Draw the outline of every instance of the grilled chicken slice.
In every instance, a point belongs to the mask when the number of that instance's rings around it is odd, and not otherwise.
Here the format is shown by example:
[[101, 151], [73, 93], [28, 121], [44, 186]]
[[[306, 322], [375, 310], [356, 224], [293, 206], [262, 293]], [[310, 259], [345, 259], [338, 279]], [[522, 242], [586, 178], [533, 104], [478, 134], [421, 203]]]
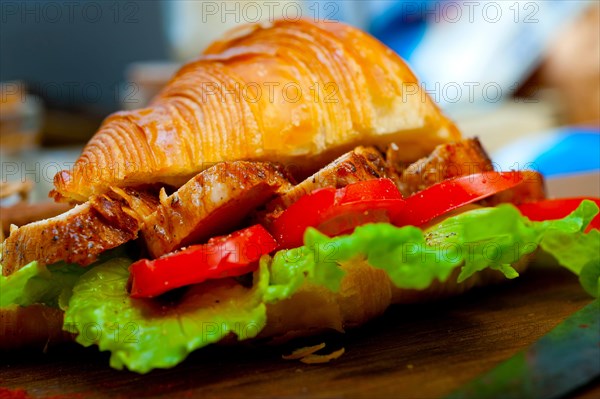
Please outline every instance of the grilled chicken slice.
[[[428, 157], [419, 160], [400, 171], [401, 175], [397, 185], [404, 196], [409, 196], [430, 186], [450, 178], [484, 172], [493, 170], [493, 165], [487, 154], [481, 145], [478, 139], [466, 139], [459, 142], [439, 145], [435, 149]], [[393, 157], [388, 149], [388, 159], [393, 162]], [[392, 165], [394, 168], [403, 166]]]
[[[454, 143], [440, 145], [433, 151], [431, 155], [407, 166], [394, 162], [392, 145], [388, 151], [388, 163], [389, 167], [396, 169], [401, 178], [397, 183], [403, 195], [408, 196], [446, 179], [494, 170], [493, 165], [478, 139], [474, 138]], [[542, 175], [534, 171], [524, 171], [525, 177], [523, 184], [497, 194], [479, 203], [485, 206], [493, 206], [500, 203], [510, 203], [517, 204], [541, 200], [546, 197], [544, 182]]]
[[364, 147], [360, 146], [343, 155], [324, 167], [319, 171], [276, 198], [267, 205], [267, 210], [276, 214], [288, 207], [302, 196], [320, 188], [329, 187], [340, 188], [352, 183], [360, 181], [374, 179], [387, 176], [386, 171], [386, 165], [382, 155], [378, 150], [372, 147]]
[[0, 241], [4, 241], [4, 237], [8, 237], [10, 233], [10, 226], [12, 225], [21, 226], [30, 223], [62, 214], [72, 208], [70, 204], [49, 202], [35, 203], [20, 202], [7, 207], [0, 207], [0, 221], [2, 225], [2, 237]]
[[141, 223], [142, 223], [144, 219], [156, 211], [159, 205], [158, 190], [154, 193], [147, 190], [140, 190], [129, 187], [120, 188], [118, 187], [111, 187], [107, 193], [107, 196], [112, 199], [119, 201], [124, 204], [123, 211], [135, 218]]
[[517, 205], [528, 202], [533, 202], [542, 200], [546, 198], [546, 193], [544, 180], [542, 175], [535, 171], [523, 171], [524, 177], [523, 183], [518, 185], [511, 189], [501, 192], [481, 201], [481, 204], [487, 206], [494, 206], [501, 203], [511, 203]]
[[144, 219], [142, 234], [151, 256], [157, 257], [189, 244], [202, 242], [216, 235], [228, 233], [243, 221], [251, 211], [262, 205], [280, 191], [290, 190], [290, 183], [277, 167], [268, 163], [238, 161], [219, 163], [195, 176], [170, 196], [161, 195], [160, 204], [155, 212]]
[[44, 264], [50, 264], [62, 261], [87, 265], [95, 261], [100, 253], [118, 246], [137, 237], [139, 229], [139, 221], [129, 213], [125, 212], [122, 203], [106, 195], [101, 195], [93, 198], [88, 202], [55, 217], [28, 224], [12, 231], [10, 235], [2, 245], [1, 257], [2, 271], [3, 275], [9, 275], [32, 261], [36, 260]]

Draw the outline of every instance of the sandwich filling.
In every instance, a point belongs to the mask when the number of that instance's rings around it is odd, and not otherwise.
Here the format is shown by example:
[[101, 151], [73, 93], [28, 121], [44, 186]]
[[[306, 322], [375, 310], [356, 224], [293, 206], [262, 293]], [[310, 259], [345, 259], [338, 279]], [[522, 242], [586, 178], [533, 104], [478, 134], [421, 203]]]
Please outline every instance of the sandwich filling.
[[1, 308], [42, 304], [64, 310], [64, 327], [81, 344], [111, 351], [111, 366], [142, 373], [179, 364], [191, 351], [226, 338], [248, 339], [263, 336], [268, 318], [268, 306], [291, 299], [308, 286], [338, 292], [349, 270], [359, 261], [385, 272], [394, 287], [419, 291], [453, 278], [462, 284], [488, 268], [509, 279], [519, 276], [514, 266], [540, 249], [553, 256], [558, 263], [580, 276], [583, 287], [593, 295], [598, 295], [600, 233], [598, 229], [598, 201], [572, 201], [559, 212], [544, 216], [537, 204], [546, 203], [542, 177], [534, 172], [495, 172], [492, 163], [475, 138], [438, 146], [429, 156], [411, 164], [402, 161], [394, 144], [383, 152], [373, 147], [357, 147], [303, 180], [294, 174], [293, 167], [263, 162], [221, 162], [205, 170], [179, 187], [143, 187], [113, 188], [62, 215], [18, 228], [2, 244]]

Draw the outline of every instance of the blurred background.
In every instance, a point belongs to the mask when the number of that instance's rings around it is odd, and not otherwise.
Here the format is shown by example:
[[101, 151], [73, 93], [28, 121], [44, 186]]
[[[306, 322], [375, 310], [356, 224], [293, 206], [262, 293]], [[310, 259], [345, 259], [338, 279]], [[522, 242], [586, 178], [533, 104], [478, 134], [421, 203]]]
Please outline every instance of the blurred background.
[[118, 110], [143, 107], [182, 63], [197, 57], [208, 43], [236, 24], [284, 18], [330, 19], [347, 22], [373, 34], [408, 61], [424, 87], [467, 136], [478, 135], [501, 169], [521, 168], [534, 162], [536, 168], [549, 176], [571, 176], [580, 195], [600, 192], [597, 172], [600, 167], [600, 6], [598, 0], [582, 1], [484, 1], [411, 0], [403, 1], [200, 1], [86, 1], [4, 1], [0, 1], [0, 127], [3, 197], [17, 196], [16, 202], [28, 195], [34, 200], [45, 200], [55, 172], [68, 167], [108, 113]]

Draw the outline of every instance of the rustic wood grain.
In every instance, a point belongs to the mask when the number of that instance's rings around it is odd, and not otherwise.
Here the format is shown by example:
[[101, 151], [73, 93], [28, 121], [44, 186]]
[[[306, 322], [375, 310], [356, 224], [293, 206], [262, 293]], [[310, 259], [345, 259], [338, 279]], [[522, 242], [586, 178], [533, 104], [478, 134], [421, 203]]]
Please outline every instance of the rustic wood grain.
[[[125, 397], [201, 397], [205, 398], [294, 397], [316, 398], [333, 397], [358, 397], [431, 398], [443, 396], [535, 341], [572, 313], [589, 303], [591, 299], [580, 288], [576, 278], [566, 271], [536, 267], [515, 280], [503, 285], [478, 290], [454, 299], [431, 304], [393, 307], [382, 317], [361, 328], [347, 333], [323, 336], [282, 347], [249, 346], [233, 347], [210, 347], [192, 354], [183, 364], [170, 370], [159, 370], [143, 376], [125, 371], [116, 371], [108, 368], [108, 356], [97, 352], [95, 348], [86, 349], [74, 346], [50, 348], [46, 354], [13, 354], [0, 360], [0, 385], [11, 389], [22, 388], [33, 397], [60, 395], [64, 398]], [[346, 354], [336, 361], [321, 365], [306, 365], [299, 362], [281, 360], [281, 354], [290, 352], [295, 346], [318, 343], [326, 341], [330, 350], [345, 346]], [[582, 398], [600, 397], [600, 385], [597, 381], [572, 394]]]

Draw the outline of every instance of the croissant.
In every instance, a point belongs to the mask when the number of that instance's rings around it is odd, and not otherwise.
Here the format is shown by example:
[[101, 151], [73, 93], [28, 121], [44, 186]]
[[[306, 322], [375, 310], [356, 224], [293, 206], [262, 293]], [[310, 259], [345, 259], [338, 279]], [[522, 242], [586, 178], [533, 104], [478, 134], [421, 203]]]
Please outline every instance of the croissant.
[[118, 187], [131, 186], [152, 182], [179, 186], [215, 162], [237, 160], [264, 160], [286, 164], [298, 176], [305, 176], [317, 170], [330, 160], [358, 145], [384, 145], [394, 142], [400, 147], [405, 161], [413, 161], [428, 154], [436, 145], [460, 138], [460, 132], [440, 111], [418, 84], [416, 77], [396, 54], [366, 33], [341, 23], [276, 21], [270, 26], [256, 25], [242, 27], [210, 46], [200, 58], [184, 66], [147, 108], [116, 113], [108, 117], [86, 147], [72, 169], [57, 173], [51, 196], [60, 201], [83, 202], [91, 196], [105, 193], [110, 186]]
[[[493, 172], [493, 165], [477, 139], [459, 141], [460, 133], [418, 85], [417, 79], [398, 56], [369, 35], [341, 23], [277, 21], [268, 26], [256, 25], [241, 27], [208, 48], [202, 57], [184, 66], [147, 108], [115, 113], [107, 118], [71, 170], [58, 172], [51, 196], [61, 202], [82, 203], [63, 215], [16, 229], [0, 248], [1, 271], [6, 277], [35, 259], [41, 264], [55, 264], [61, 261], [89, 264], [102, 253], [137, 238], [150, 258], [182, 254], [176, 251], [251, 224], [266, 228], [297, 202], [321, 188], [335, 196], [354, 183], [389, 183], [396, 194], [410, 196], [446, 180], [478, 172]], [[383, 313], [390, 304], [420, 302], [461, 293], [473, 287], [505, 280], [500, 270], [484, 269], [458, 284], [458, 271], [422, 290], [397, 288], [383, 269], [373, 268], [361, 255], [336, 264], [346, 272], [337, 293], [304, 279], [297, 292], [279, 302], [259, 304], [266, 313], [266, 325], [257, 337], [282, 341], [328, 329], [341, 330], [357, 326]], [[74, 338], [61, 332], [63, 312], [36, 305], [26, 310], [14, 306], [0, 310], [0, 319], [7, 321], [0, 330], [0, 349]], [[215, 280], [235, 285], [235, 293], [221, 302], [220, 292], [186, 280], [193, 290], [211, 297], [206, 310], [219, 312], [219, 303], [235, 303], [252, 289], [242, 275], [222, 274]], [[541, 177], [525, 190], [513, 187], [511, 193], [486, 197], [488, 204], [545, 198]], [[479, 206], [467, 204], [429, 219], [430, 224]], [[528, 252], [512, 265], [517, 272], [523, 271], [534, 254]], [[128, 305], [118, 301], [111, 318]], [[358, 211], [363, 217], [377, 208]], [[277, 248], [291, 248], [276, 240]], [[156, 279], [164, 288], [167, 280]], [[375, 201], [389, 199], [381, 194]], [[73, 299], [67, 308], [73, 312]]]

